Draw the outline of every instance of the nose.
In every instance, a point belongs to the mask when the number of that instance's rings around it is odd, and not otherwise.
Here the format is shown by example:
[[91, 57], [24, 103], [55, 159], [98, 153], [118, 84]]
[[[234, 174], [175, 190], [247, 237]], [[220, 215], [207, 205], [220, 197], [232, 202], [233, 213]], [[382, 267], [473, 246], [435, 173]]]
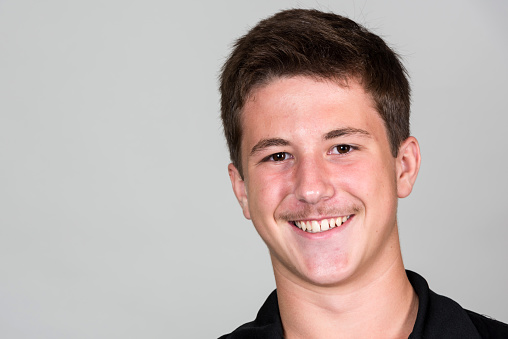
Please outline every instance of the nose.
[[316, 204], [323, 200], [331, 198], [334, 194], [334, 187], [328, 174], [326, 161], [323, 159], [318, 159], [319, 157], [316, 158], [300, 159], [295, 167], [294, 177], [294, 194], [298, 200], [310, 204]]

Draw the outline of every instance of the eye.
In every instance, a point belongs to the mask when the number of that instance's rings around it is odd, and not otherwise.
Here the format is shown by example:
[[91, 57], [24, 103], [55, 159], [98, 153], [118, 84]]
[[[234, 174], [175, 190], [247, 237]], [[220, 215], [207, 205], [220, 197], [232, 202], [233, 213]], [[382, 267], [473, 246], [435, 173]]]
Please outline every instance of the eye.
[[346, 154], [350, 152], [354, 149], [355, 149], [353, 146], [345, 144], [341, 144], [333, 147], [331, 151], [332, 154]]
[[292, 155], [286, 152], [278, 152], [267, 157], [266, 160], [267, 161], [273, 161], [278, 162], [293, 158], [292, 157]]

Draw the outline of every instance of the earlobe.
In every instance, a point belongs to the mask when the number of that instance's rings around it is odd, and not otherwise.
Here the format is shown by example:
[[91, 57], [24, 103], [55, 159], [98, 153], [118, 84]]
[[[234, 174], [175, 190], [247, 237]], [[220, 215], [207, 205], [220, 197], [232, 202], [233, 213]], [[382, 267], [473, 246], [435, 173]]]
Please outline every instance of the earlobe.
[[406, 198], [411, 192], [417, 177], [419, 171], [421, 159], [420, 150], [418, 142], [415, 137], [410, 137], [402, 143], [399, 149], [399, 153], [397, 159], [397, 192], [399, 198]]
[[245, 182], [242, 178], [237, 168], [231, 163], [228, 166], [229, 175], [234, 193], [242, 209], [245, 218], [250, 219], [250, 215], [248, 203], [248, 199], [246, 189]]

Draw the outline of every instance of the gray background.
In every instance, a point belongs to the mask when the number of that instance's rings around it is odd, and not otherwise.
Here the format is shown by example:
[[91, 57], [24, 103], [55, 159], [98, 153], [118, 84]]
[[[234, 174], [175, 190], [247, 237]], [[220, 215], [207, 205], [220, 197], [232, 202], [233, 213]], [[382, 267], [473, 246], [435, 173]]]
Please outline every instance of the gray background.
[[400, 202], [399, 224], [406, 267], [423, 274], [436, 292], [452, 297], [466, 307], [508, 322], [507, 225], [508, 160], [506, 139], [508, 82], [508, 3], [503, 1], [214, 1], [40, 1], [0, 0], [0, 337], [7, 338], [214, 338], [252, 319], [274, 284], [267, 250], [249, 222], [244, 219], [230, 188], [226, 167], [229, 160], [220, 128], [217, 77], [233, 40], [261, 19], [282, 8], [312, 7], [348, 15], [381, 35], [401, 54], [411, 75], [413, 88], [412, 131], [421, 143], [423, 163], [413, 194]]

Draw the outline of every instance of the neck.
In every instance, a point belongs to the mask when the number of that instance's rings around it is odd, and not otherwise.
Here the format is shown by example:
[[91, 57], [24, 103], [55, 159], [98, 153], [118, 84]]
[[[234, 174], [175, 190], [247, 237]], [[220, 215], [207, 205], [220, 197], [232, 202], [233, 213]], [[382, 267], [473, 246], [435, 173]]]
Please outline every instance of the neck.
[[280, 312], [285, 335], [287, 339], [308, 338], [371, 338], [381, 333], [383, 338], [408, 338], [415, 323], [418, 307], [418, 299], [406, 275], [401, 256], [399, 251], [397, 256], [389, 263], [375, 272], [362, 275], [344, 285], [328, 286], [311, 286], [299, 283], [293, 279], [289, 279], [274, 266]]

